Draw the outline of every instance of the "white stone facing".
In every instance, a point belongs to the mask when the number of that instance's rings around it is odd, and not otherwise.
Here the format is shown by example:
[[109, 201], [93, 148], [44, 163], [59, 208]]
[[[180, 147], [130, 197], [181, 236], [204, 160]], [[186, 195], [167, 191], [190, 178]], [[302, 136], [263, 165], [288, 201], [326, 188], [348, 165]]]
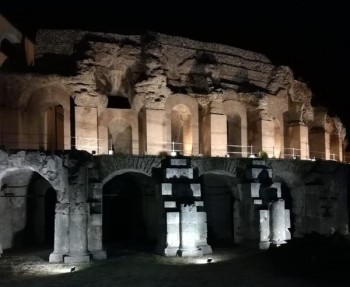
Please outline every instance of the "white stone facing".
[[281, 183], [279, 182], [275, 182], [277, 183], [273, 183], [271, 186], [271, 188], [276, 188], [277, 190], [277, 197], [280, 198], [281, 198], [282, 194], [281, 193]]
[[269, 241], [270, 229], [270, 216], [268, 210], [261, 210], [259, 211], [260, 221], [260, 242]]
[[172, 195], [172, 184], [170, 183], [162, 183], [162, 187], [161, 185], [162, 191], [162, 195]]
[[176, 208], [176, 202], [174, 201], [164, 201], [164, 208]]
[[195, 204], [197, 207], [202, 206], [200, 207], [204, 206], [204, 202], [202, 201], [195, 201]]
[[198, 197], [202, 196], [201, 195], [201, 185], [196, 183], [195, 184], [191, 183], [193, 184], [190, 184], [192, 192], [193, 192], [193, 196]]
[[187, 160], [185, 159], [171, 159], [170, 161], [171, 166], [186, 166], [187, 164]]
[[180, 219], [179, 212], [167, 212], [166, 214], [167, 224], [178, 224], [180, 223]]
[[262, 184], [258, 183], [251, 183], [251, 196], [252, 198], [256, 197], [254, 198], [261, 196], [259, 195], [260, 185]]
[[193, 169], [191, 168], [166, 168], [166, 177], [167, 179], [172, 178], [186, 178], [193, 179]]
[[262, 199], [254, 199], [254, 204], [257, 205], [261, 205], [262, 203]]

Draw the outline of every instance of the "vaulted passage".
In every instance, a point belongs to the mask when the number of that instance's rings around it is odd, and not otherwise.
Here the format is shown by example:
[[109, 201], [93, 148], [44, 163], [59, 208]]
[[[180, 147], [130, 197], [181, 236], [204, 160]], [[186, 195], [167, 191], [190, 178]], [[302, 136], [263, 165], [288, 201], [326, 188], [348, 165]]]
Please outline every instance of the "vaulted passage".
[[128, 172], [114, 177], [103, 186], [103, 240], [107, 247], [114, 249], [120, 247], [143, 250], [153, 248], [156, 240], [156, 227], [158, 216], [153, 179], [142, 174]]
[[208, 243], [213, 246], [228, 246], [234, 244], [234, 223], [233, 216], [234, 218], [233, 208], [234, 200], [232, 194], [233, 178], [224, 175], [210, 174], [201, 175], [200, 181], [202, 186], [202, 190], [205, 208], [207, 213], [208, 235]]
[[4, 249], [12, 248], [17, 249], [32, 247], [43, 249], [44, 248], [52, 251], [54, 240], [54, 223], [56, 199], [56, 192], [49, 183], [41, 176], [37, 173], [30, 170], [17, 170], [8, 172], [1, 180], [0, 215], [0, 224], [1, 228], [0, 239]]

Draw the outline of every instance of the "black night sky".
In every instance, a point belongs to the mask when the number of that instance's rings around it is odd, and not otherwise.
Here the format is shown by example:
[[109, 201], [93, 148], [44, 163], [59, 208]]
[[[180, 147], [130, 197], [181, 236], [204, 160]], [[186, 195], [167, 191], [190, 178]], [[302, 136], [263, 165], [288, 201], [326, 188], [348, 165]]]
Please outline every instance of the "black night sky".
[[170, 1], [156, 2], [144, 1], [139, 3], [134, 1], [125, 2], [100, 0], [95, 2], [73, 1], [63, 1], [44, 4], [38, 3], [29, 5], [27, 1], [24, 8], [13, 1], [0, 4], [0, 12], [24, 32], [34, 38], [37, 28], [72, 28], [121, 33], [138, 33], [149, 30], [192, 38], [197, 40], [222, 43], [265, 54], [277, 65], [287, 65], [291, 67], [296, 78], [307, 83], [314, 93], [313, 104], [326, 106], [332, 115], [337, 113], [350, 132], [350, 115], [348, 111], [347, 99], [350, 95], [348, 85], [349, 81], [350, 53], [349, 35], [350, 9], [345, 1], [251, 1], [199, 1], [195, 3], [179, 1]]

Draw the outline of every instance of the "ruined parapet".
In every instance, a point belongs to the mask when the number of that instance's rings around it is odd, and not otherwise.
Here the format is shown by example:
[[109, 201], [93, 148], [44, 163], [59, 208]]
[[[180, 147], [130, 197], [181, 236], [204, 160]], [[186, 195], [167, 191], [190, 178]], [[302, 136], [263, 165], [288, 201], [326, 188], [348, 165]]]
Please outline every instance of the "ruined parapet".
[[291, 238], [289, 230], [290, 226], [290, 213], [288, 209], [285, 209], [285, 203], [281, 193], [281, 183], [272, 183], [272, 169], [266, 167], [266, 162], [263, 160], [252, 160], [251, 165], [246, 171], [246, 177], [247, 183], [243, 183], [238, 185], [237, 203], [235, 203], [235, 218], [234, 237], [236, 243], [257, 247], [261, 249], [266, 249], [273, 245], [281, 245]]
[[189, 158], [170, 158], [163, 162], [161, 181], [159, 185], [160, 195], [159, 201], [161, 205], [160, 231], [157, 249], [159, 253], [168, 256], [199, 256], [212, 253], [212, 249], [207, 243], [207, 229], [206, 214], [201, 196], [201, 188], [200, 184], [194, 182], [197, 176], [197, 171], [192, 168]]

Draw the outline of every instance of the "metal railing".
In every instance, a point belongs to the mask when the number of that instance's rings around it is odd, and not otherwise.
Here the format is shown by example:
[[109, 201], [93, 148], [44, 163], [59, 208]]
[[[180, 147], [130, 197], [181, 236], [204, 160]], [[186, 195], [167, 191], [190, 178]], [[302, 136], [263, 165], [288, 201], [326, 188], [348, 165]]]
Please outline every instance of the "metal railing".
[[[228, 145], [212, 146], [201, 143], [197, 144], [171, 141], [172, 142], [159, 142], [147, 143], [148, 151], [145, 144], [140, 143], [138, 140], [115, 140], [103, 138], [77, 136], [73, 137], [63, 136], [63, 149], [61, 140], [61, 147], [57, 149], [57, 144], [52, 134], [46, 134], [26, 133], [22, 134], [10, 133], [0, 133], [0, 148], [4, 150], [18, 149], [31, 150], [45, 150], [49, 151], [54, 150], [71, 149], [86, 150], [95, 154], [114, 154], [118, 153], [131, 154], [149, 154], [155, 155], [161, 153], [180, 153], [186, 155], [203, 155], [241, 158], [250, 157], [259, 157], [263, 148], [252, 145]], [[307, 160], [326, 159], [326, 153], [323, 151], [315, 151], [309, 150], [308, 146], [304, 149], [293, 147], [287, 147], [280, 149], [273, 146], [271, 147], [264, 147], [263, 152], [265, 152], [269, 158], [298, 159]], [[350, 155], [343, 155], [341, 159], [338, 153], [330, 153], [327, 159], [341, 162], [350, 163]]]

